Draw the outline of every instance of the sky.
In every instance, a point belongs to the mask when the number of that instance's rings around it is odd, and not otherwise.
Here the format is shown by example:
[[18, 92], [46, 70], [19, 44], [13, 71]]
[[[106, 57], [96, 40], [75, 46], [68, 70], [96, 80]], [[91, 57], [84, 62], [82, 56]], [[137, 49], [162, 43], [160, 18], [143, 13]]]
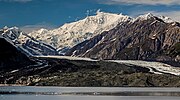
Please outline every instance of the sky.
[[149, 12], [154, 14], [155, 15], [162, 15], [167, 16], [171, 18], [176, 21], [180, 21], [180, 0], [0, 0], [0, 28], [7, 26], [9, 27], [16, 26], [26, 30], [31, 30], [35, 29], [44, 28], [50, 29], [59, 27], [65, 23], [67, 23], [79, 20], [84, 18], [87, 16], [94, 15], [98, 9], [99, 9], [104, 12], [117, 13], [121, 13], [128, 16], [135, 17], [139, 15], [149, 13]]

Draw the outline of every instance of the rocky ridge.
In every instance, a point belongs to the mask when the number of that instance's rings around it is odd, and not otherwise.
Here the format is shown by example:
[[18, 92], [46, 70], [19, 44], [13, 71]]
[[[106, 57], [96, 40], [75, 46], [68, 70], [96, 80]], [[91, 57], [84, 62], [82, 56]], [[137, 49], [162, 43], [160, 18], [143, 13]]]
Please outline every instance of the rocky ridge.
[[[39, 41], [28, 35], [22, 31], [17, 27], [13, 27], [9, 28], [6, 25], [2, 30], [1, 28], [0, 35], [11, 43], [17, 48], [23, 52], [27, 55], [29, 56], [40, 55], [58, 55], [58, 54], [55, 48], [50, 45], [48, 45], [48, 44], [41, 41]], [[26, 37], [27, 40], [25, 41], [20, 41], [20, 36]]]
[[94, 37], [79, 44], [75, 46], [66, 53], [66, 55], [71, 56], [76, 56], [93, 58], [98, 59], [119, 59], [144, 60], [148, 60], [169, 61], [178, 61], [179, 63], [180, 48], [179, 50], [180, 38], [180, 23], [173, 21], [173, 22], [162, 19], [151, 14], [147, 14], [138, 17], [134, 19], [119, 23], [116, 27], [110, 30], [97, 35]]
[[[108, 13], [97, 11], [96, 15], [91, 16], [87, 16], [87, 17], [81, 20], [75, 22], [69, 23], [67, 23], [60, 27], [56, 29], [51, 30], [43, 29], [38, 30], [30, 33], [28, 35], [36, 39], [44, 42], [54, 47], [58, 50], [60, 54], [64, 54], [66, 50], [67, 50], [80, 43], [95, 36], [96, 35], [101, 33], [104, 31], [108, 31], [116, 26], [118, 23], [126, 21], [130, 19], [130, 18], [131, 17], [120, 14], [116, 14]], [[28, 39], [22, 35], [20, 38], [21, 41], [25, 41]]]

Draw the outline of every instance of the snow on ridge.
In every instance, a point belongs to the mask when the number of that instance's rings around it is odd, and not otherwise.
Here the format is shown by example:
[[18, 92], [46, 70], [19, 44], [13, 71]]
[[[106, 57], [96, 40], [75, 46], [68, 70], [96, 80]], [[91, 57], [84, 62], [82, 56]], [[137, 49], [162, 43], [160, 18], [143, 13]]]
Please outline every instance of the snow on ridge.
[[[41, 50], [45, 50], [44, 48], [48, 49], [48, 50], [52, 51], [56, 51], [56, 48], [53, 47], [44, 42], [40, 41], [37, 40], [33, 38], [19, 29], [18, 27], [13, 27], [9, 28], [6, 26], [0, 30], [1, 34], [1, 37], [5, 39], [15, 47], [19, 50], [26, 54], [28, 56], [33, 56], [33, 54], [34, 53], [38, 55], [42, 55], [43, 51]], [[29, 40], [30, 41], [37, 45], [38, 45], [39, 49], [38, 47], [38, 50], [34, 48], [30, 46], [31, 44], [30, 45], [26, 45], [26, 44]], [[24, 37], [27, 39], [23, 41], [20, 41], [19, 37]], [[42, 49], [40, 48], [43, 47], [45, 47]], [[32, 52], [30, 51], [33, 51], [33, 53]], [[39, 47], [40, 45], [41, 47]], [[31, 47], [31, 49], [29, 48]], [[43, 29], [42, 30], [43, 32]]]
[[148, 14], [141, 15], [134, 19], [135, 20], [147, 20], [155, 16], [151, 13], [146, 13]]
[[6, 38], [8, 38], [12, 40], [17, 40], [17, 39], [20, 35], [21, 33], [22, 35], [22, 31], [17, 27], [13, 27], [9, 28], [6, 26], [1, 30], [3, 31], [2, 35]]
[[[102, 12], [98, 10], [96, 13], [96, 15], [91, 16], [87, 16], [87, 17], [78, 21], [70, 23], [66, 23], [60, 27], [59, 28], [50, 30], [44, 29], [43, 28], [39, 30], [33, 31], [32, 32], [27, 35], [29, 35], [34, 38], [38, 40], [42, 41], [60, 50], [60, 49], [67, 48], [67, 47], [70, 48], [84, 41], [93, 37], [98, 34], [102, 33], [104, 31], [108, 31], [116, 27], [119, 23], [124, 22], [134, 22], [137, 20], [147, 20], [153, 17], [155, 17], [153, 14], [149, 13], [142, 15], [139, 16], [135, 18], [131, 18], [131, 17], [125, 15], [119, 14], [110, 13]], [[173, 22], [170, 18], [166, 17], [157, 17], [163, 20], [164, 22], [168, 23]], [[24, 42], [27, 38], [22, 35], [21, 35], [19, 39]]]
[[[88, 16], [84, 19], [77, 21], [78, 22], [67, 23], [60, 27], [56, 29], [50, 30], [42, 29], [35, 31], [32, 32], [27, 35], [29, 35], [35, 38], [35, 39], [43, 41], [57, 48], [57, 49], [61, 49], [65, 47], [72, 47], [79, 43], [83, 42], [85, 40], [89, 39], [94, 36], [103, 32], [103, 31], [107, 31], [115, 27], [118, 23], [127, 21], [132, 19], [128, 16], [127, 16], [120, 14], [115, 14], [102, 12], [98, 11], [96, 15], [92, 16]], [[24, 37], [20, 37], [21, 40], [25, 39]]]
[[[17, 32], [16, 31], [14, 35], [18, 37], [17, 41], [18, 40], [21, 44], [25, 43], [31, 36], [34, 40], [38, 40], [38, 42], [48, 45], [58, 50], [65, 50], [62, 48], [71, 48], [76, 45], [84, 41], [93, 37], [98, 34], [100, 34], [104, 31], [108, 31], [116, 27], [119, 23], [128, 22], [133, 22], [137, 20], [146, 20], [150, 18], [154, 17], [154, 15], [150, 13], [138, 16], [137, 18], [132, 18], [128, 16], [120, 14], [108, 13], [102, 12], [98, 10], [95, 16], [88, 16], [84, 19], [75, 22], [69, 23], [67, 23], [60, 27], [56, 29], [50, 30], [42, 28], [42, 29], [36, 31], [32, 31], [32, 32], [27, 35], [29, 36], [22, 34], [24, 33], [20, 34]], [[168, 23], [173, 22], [170, 18], [166, 17], [158, 17], [161, 19], [165, 22]], [[14, 27], [10, 28], [6, 27], [7, 30], [11, 30], [15, 31], [20, 30], [16, 27]], [[58, 52], [61, 53], [61, 51]], [[11, 35], [13, 34], [8, 34]]]
[[162, 20], [166, 23], [170, 23], [175, 22], [175, 21], [168, 17], [160, 15], [153, 15], [152, 13], [148, 13], [146, 14], [140, 15], [137, 17], [132, 19], [134, 20], [131, 22], [135, 22], [137, 20], [147, 20], [151, 18], [156, 17]]
[[175, 22], [175, 21], [168, 17], [164, 16], [159, 16], [161, 17], [157, 17], [163, 20], [164, 22], [169, 23]]

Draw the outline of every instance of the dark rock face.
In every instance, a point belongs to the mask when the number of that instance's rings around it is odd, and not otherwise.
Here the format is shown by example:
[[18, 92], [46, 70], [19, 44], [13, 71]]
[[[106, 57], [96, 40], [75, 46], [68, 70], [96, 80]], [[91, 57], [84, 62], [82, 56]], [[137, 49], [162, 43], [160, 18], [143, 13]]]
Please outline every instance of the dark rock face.
[[87, 57], [99, 59], [117, 59], [148, 60], [161, 60], [165, 61], [174, 60], [179, 61], [179, 54], [180, 56], [178, 45], [180, 41], [180, 30], [179, 23], [175, 22], [170, 23], [166, 23], [163, 21], [154, 16], [146, 20], [141, 20], [129, 21], [122, 23], [121, 22], [118, 26], [111, 30], [98, 35], [93, 38], [75, 46], [66, 53], [66, 55], [70, 55], [77, 56]]
[[29, 65], [35, 63], [29, 59], [26, 55], [22, 53], [15, 47], [4, 39], [2, 38], [0, 38], [0, 66], [1, 70], [0, 71], [7, 70], [11, 70], [20, 68], [25, 67]]

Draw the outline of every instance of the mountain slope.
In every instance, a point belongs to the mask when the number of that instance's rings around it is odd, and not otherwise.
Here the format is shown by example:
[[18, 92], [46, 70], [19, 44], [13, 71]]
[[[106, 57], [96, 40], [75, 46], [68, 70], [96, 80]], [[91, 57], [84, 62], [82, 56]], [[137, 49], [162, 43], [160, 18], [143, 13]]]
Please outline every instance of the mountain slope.
[[1, 70], [0, 71], [12, 70], [25, 67], [31, 64], [34, 64], [34, 62], [29, 59], [26, 55], [21, 52], [15, 47], [1, 36], [0, 39], [0, 66]]
[[[140, 60], [138, 59], [145, 60], [160, 60], [165, 61], [174, 60], [179, 61], [179, 57], [180, 53], [177, 45], [179, 45], [180, 39], [180, 25], [178, 22], [168, 21], [166, 17], [166, 19], [162, 19], [155, 16], [151, 14], [147, 14], [138, 17], [134, 19], [128, 20], [129, 21], [119, 23], [116, 27], [109, 31], [101, 33], [94, 37], [75, 46], [66, 53], [66, 55], [71, 56], [78, 56], [94, 58], [99, 59], [131, 59]], [[175, 47], [175, 49], [171, 48]]]
[[[97, 12], [97, 15], [85, 17], [87, 18], [80, 20], [79, 21], [66, 24], [56, 29], [50, 30], [45, 29], [41, 29], [37, 31], [34, 31], [28, 34], [30, 36], [36, 39], [44, 42], [51, 45], [56, 48], [61, 52], [59, 53], [64, 53], [64, 49], [65, 51], [68, 49], [84, 41], [85, 40], [89, 39], [94, 36], [104, 31], [107, 31], [115, 27], [118, 23], [126, 21], [130, 19], [130, 17], [119, 14], [114, 14], [101, 12]], [[26, 40], [26, 37], [22, 36], [20, 36], [20, 37], [22, 41]]]
[[[7, 28], [9, 27], [3, 27], [5, 28], [1, 29], [1, 33], [0, 33], [4, 39], [5, 38], [7, 40], [9, 41], [7, 42], [12, 42], [15, 47], [20, 49], [21, 51], [30, 56], [37, 55], [55, 55], [59, 54], [57, 53], [55, 48], [43, 42], [37, 40], [30, 36], [29, 36], [20, 30], [19, 28], [15, 27]], [[26, 37], [26, 41], [20, 41], [20, 36]]]

